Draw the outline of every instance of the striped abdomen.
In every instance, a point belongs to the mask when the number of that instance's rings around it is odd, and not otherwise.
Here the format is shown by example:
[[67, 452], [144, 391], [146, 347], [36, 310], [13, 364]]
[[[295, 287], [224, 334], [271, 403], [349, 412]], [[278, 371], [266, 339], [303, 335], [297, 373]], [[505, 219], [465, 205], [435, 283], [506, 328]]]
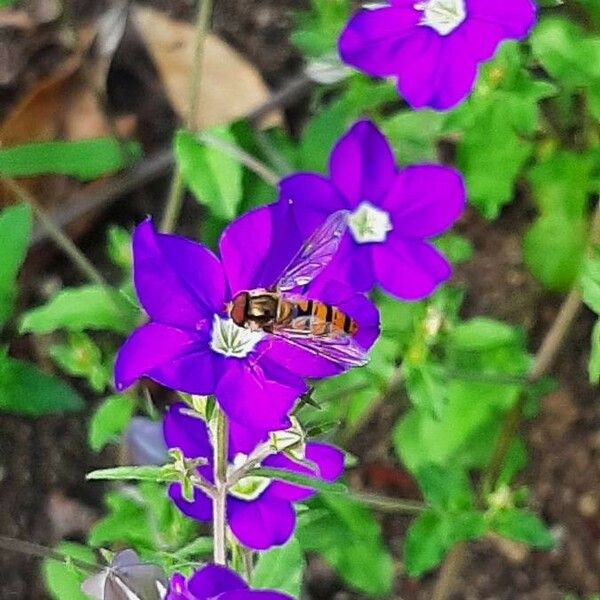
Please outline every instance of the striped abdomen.
[[303, 299], [296, 299], [292, 300], [282, 299], [280, 305], [280, 313], [279, 324], [309, 335], [319, 336], [348, 334], [352, 335], [356, 333], [358, 328], [357, 323], [350, 317], [335, 307], [315, 300]]

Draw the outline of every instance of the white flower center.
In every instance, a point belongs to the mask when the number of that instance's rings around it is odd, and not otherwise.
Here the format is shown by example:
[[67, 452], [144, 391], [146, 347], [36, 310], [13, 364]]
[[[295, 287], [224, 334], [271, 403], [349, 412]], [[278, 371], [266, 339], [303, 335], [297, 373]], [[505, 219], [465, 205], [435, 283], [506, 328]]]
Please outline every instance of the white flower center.
[[210, 346], [213, 351], [229, 357], [243, 358], [247, 356], [263, 338], [265, 334], [260, 331], [252, 331], [248, 329], [239, 327], [230, 319], [222, 319], [218, 315], [214, 315]]
[[[264, 492], [271, 482], [268, 478], [252, 476], [245, 476], [228, 490], [231, 495], [240, 499], [249, 501], [257, 499]], [[242, 453], [239, 453], [234, 456], [233, 464], [228, 465], [228, 475], [240, 468], [247, 462], [248, 456]]]
[[457, 28], [466, 18], [465, 0], [428, 0], [414, 5], [414, 9], [425, 12], [420, 24], [428, 26], [436, 30], [440, 35], [445, 36], [449, 34]]
[[374, 206], [367, 201], [363, 201], [349, 217], [348, 225], [351, 233], [355, 241], [360, 244], [374, 242], [383, 242], [387, 239], [387, 234], [393, 229], [390, 218], [388, 213]]

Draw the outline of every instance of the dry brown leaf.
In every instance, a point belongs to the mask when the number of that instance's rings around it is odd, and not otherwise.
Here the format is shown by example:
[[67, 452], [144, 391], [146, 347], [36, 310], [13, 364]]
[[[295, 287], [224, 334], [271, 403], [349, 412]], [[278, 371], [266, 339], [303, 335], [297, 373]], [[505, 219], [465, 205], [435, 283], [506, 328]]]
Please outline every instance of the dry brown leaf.
[[[202, 84], [196, 121], [202, 128], [227, 123], [241, 118], [265, 102], [269, 96], [269, 91], [256, 69], [228, 44], [211, 34], [207, 38], [204, 52]], [[147, 7], [135, 6], [131, 13], [136, 26], [157, 68], [172, 106], [182, 120], [187, 118], [189, 90], [193, 61], [195, 34], [194, 27], [189, 23], [172, 20], [163, 13]], [[265, 121], [265, 125], [270, 126], [281, 123], [281, 113], [275, 111]]]

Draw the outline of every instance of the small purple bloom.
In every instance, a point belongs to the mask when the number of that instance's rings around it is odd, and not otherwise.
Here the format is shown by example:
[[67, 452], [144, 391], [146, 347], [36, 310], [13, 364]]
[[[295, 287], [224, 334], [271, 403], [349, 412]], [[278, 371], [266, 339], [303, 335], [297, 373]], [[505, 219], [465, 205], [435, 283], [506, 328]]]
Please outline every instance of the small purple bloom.
[[[285, 428], [287, 416], [298, 397], [308, 389], [303, 379], [329, 376], [340, 372], [340, 366], [264, 332], [240, 328], [227, 316], [226, 305], [238, 292], [272, 286], [303, 243], [292, 223], [279, 222], [274, 209], [267, 207], [249, 212], [228, 226], [220, 241], [221, 262], [202, 245], [177, 236], [157, 233], [149, 219], [136, 228], [133, 238], [134, 283], [139, 300], [151, 321], [137, 329], [126, 341], [118, 355], [115, 367], [116, 388], [123, 391], [141, 377], [146, 376], [169, 388], [196, 395], [214, 395], [229, 418], [263, 431]], [[371, 302], [351, 290], [321, 279], [320, 285], [309, 285], [303, 294], [336, 305], [360, 325], [356, 340], [365, 348], [369, 348], [378, 336], [378, 312]]]
[[505, 39], [524, 39], [533, 27], [536, 17], [536, 8], [533, 0], [389, 0], [389, 2], [360, 10], [354, 15], [341, 35], [339, 42], [339, 50], [343, 61], [372, 76], [396, 77], [399, 92], [413, 108], [430, 107], [439, 110], [446, 110], [460, 103], [473, 90], [479, 64], [492, 58], [499, 44]]
[[[305, 500], [314, 494], [313, 490], [283, 482], [250, 476], [243, 479], [230, 490], [227, 500], [227, 522], [233, 534], [244, 546], [262, 551], [274, 545], [284, 544], [291, 536], [295, 527], [296, 517], [292, 502]], [[180, 403], [170, 407], [164, 419], [164, 435], [168, 448], [178, 448], [187, 459], [205, 458], [209, 463], [197, 469], [207, 481], [213, 481], [213, 451], [205, 422], [192, 414], [186, 405]], [[309, 467], [294, 461], [282, 453], [272, 454], [262, 461], [262, 466], [283, 469], [316, 477], [331, 483], [340, 477], [344, 468], [343, 453], [334, 447], [322, 443], [310, 442], [305, 445], [305, 460], [316, 467], [318, 472], [312, 471]], [[196, 520], [208, 522], [212, 520], [212, 500], [199, 489], [194, 489], [194, 499], [191, 503], [183, 497], [181, 483], [172, 483], [169, 488], [169, 496], [183, 513]], [[229, 460], [232, 467], [238, 465], [240, 458], [244, 459], [255, 449], [258, 444], [267, 440], [264, 432], [250, 430], [231, 422], [230, 427]]]
[[390, 294], [403, 300], [417, 300], [428, 296], [452, 274], [448, 261], [426, 240], [445, 232], [462, 213], [465, 205], [465, 189], [460, 173], [446, 166], [423, 164], [397, 170], [390, 145], [378, 129], [370, 121], [358, 121], [337, 143], [330, 157], [329, 178], [313, 173], [298, 173], [285, 178], [280, 183], [279, 205], [288, 207], [295, 215], [298, 227], [311, 231], [330, 214], [343, 208], [351, 210], [348, 230], [333, 261], [316, 281], [335, 272], [335, 277], [344, 279], [356, 290], [367, 291], [377, 284]]
[[176, 574], [172, 576], [165, 600], [292, 600], [288, 595], [273, 591], [261, 590], [251, 590], [239, 575], [225, 567], [214, 565], [207, 565], [193, 574], [187, 581], [182, 574]]

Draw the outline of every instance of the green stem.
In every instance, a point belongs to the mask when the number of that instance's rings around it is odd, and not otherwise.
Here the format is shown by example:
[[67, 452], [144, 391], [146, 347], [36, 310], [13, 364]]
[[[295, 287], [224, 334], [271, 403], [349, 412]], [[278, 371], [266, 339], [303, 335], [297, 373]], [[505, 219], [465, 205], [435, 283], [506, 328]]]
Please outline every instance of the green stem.
[[109, 285], [100, 273], [94, 266], [72, 241], [52, 220], [41, 207], [38, 202], [29, 191], [24, 188], [11, 178], [3, 178], [5, 185], [17, 196], [29, 204], [34, 212], [36, 216], [48, 233], [49, 236], [55, 243], [70, 259], [82, 274], [90, 281], [108, 289]]
[[[192, 133], [196, 133], [200, 126], [198, 119], [199, 96], [202, 84], [202, 71], [205, 43], [208, 35], [213, 5], [213, 0], [200, 0], [196, 25], [196, 33], [189, 99], [189, 109], [185, 125], [187, 130]], [[170, 191], [160, 228], [162, 232], [169, 233], [173, 231], [177, 222], [182, 207], [185, 188], [185, 184], [180, 170], [177, 165], [174, 172]]]
[[215, 493], [213, 499], [213, 517], [214, 563], [227, 566], [226, 540], [226, 514], [228, 447], [228, 427], [227, 418], [220, 408], [216, 406], [214, 417], [215, 421], [213, 447], [214, 445], [214, 477]]

